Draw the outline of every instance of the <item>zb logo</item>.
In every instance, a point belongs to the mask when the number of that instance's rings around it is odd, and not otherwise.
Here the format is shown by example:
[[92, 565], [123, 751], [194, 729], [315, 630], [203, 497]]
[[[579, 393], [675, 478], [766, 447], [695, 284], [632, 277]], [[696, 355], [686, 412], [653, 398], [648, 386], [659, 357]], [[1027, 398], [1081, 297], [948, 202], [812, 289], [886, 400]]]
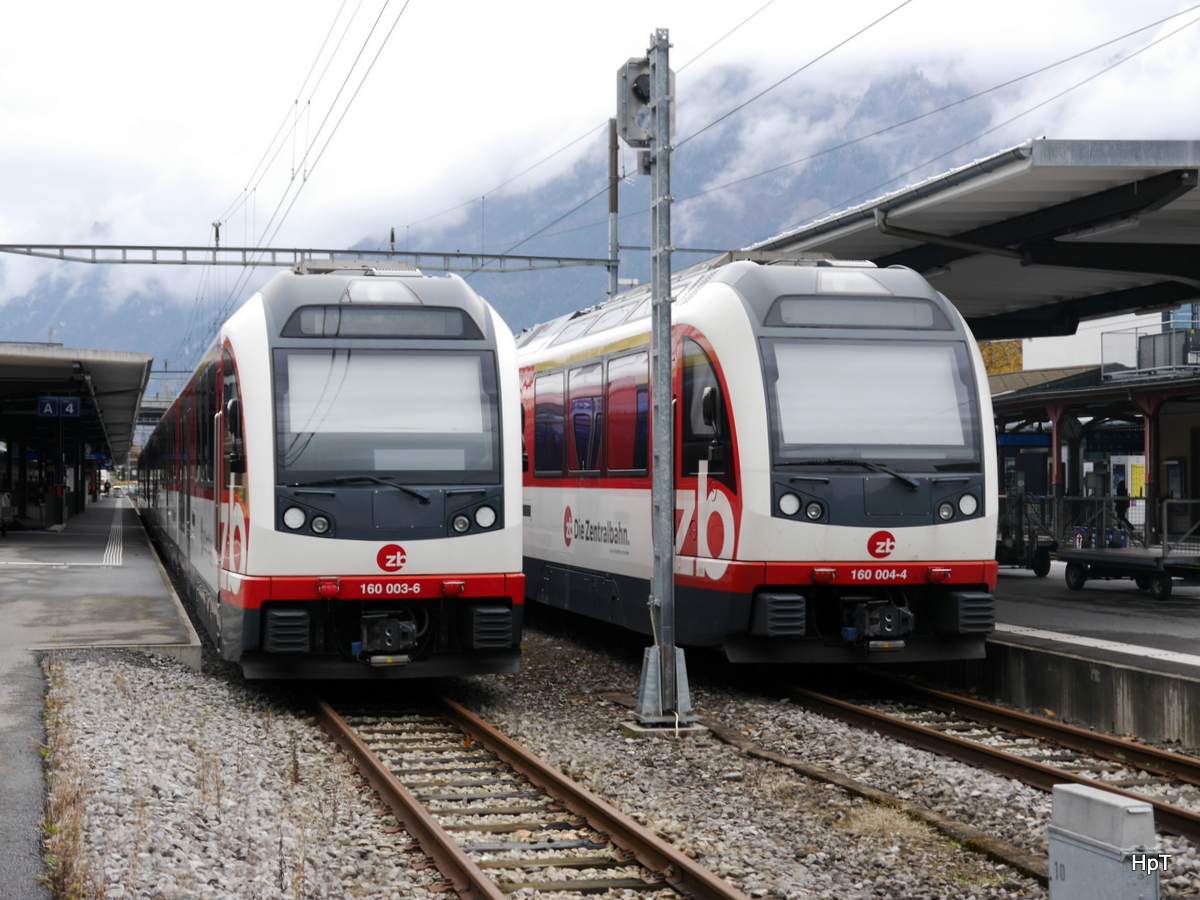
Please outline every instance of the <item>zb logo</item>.
[[377, 563], [382, 570], [389, 572], [395, 572], [400, 570], [404, 565], [406, 561], [406, 557], [404, 549], [398, 545], [394, 544], [390, 544], [383, 547], [377, 554]]
[[887, 531], [878, 531], [870, 536], [868, 540], [867, 547], [869, 554], [873, 557], [878, 559], [885, 558], [891, 554], [896, 548], [896, 541], [894, 535]]

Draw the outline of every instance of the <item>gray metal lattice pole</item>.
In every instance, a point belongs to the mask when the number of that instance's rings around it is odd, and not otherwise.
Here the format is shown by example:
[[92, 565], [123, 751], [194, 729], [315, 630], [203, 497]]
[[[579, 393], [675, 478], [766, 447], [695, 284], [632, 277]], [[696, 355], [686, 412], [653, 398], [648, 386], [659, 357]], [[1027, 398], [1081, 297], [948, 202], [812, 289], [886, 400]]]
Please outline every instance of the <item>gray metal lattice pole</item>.
[[687, 675], [681, 671], [675, 643], [674, 562], [674, 490], [671, 304], [671, 265], [670, 180], [672, 151], [671, 116], [672, 103], [669, 61], [669, 30], [656, 29], [649, 52], [652, 115], [654, 124], [650, 150], [652, 199], [651, 212], [651, 265], [652, 309], [651, 368], [654, 455], [652, 480], [654, 569], [652, 580], [653, 614], [657, 614], [661, 710], [683, 716], [691, 712], [685, 687]]

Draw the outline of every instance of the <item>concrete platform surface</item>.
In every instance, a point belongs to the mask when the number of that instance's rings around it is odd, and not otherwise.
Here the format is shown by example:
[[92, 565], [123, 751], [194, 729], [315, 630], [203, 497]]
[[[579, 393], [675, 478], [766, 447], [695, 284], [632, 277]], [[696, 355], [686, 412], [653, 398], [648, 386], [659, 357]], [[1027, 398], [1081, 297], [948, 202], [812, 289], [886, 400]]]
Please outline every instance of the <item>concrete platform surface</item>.
[[125, 498], [112, 497], [91, 505], [83, 515], [70, 520], [61, 531], [10, 531], [0, 542], [0, 896], [8, 900], [46, 900], [50, 892], [34, 880], [44, 875], [38, 827], [43, 818], [44, 782], [40, 747], [44, 739], [43, 718], [44, 682], [37, 651], [94, 647], [143, 649], [177, 658], [199, 669], [201, 644], [150, 545], [134, 509]]
[[1128, 579], [1089, 579], [1080, 591], [1071, 591], [1065, 584], [1065, 563], [1055, 561], [1048, 576], [1040, 579], [1028, 570], [1000, 568], [995, 595], [997, 622], [1013, 628], [1026, 629], [1091, 639], [1086, 642], [1063, 641], [1075, 647], [1074, 652], [1085, 653], [1103, 643], [1105, 653], [1124, 652], [1128, 657], [1171, 659], [1170, 654], [1179, 654], [1177, 671], [1200, 677], [1200, 659], [1183, 659], [1200, 655], [1200, 585], [1177, 583], [1169, 599], [1158, 602]]
[[1044, 712], [1069, 723], [1096, 728], [1118, 734], [1134, 734], [1155, 742], [1171, 742], [1194, 751], [1200, 747], [1200, 718], [1192, 712], [1200, 707], [1200, 585], [1179, 585], [1168, 600], [1158, 602], [1128, 579], [1089, 579], [1081, 591], [1072, 591], [1065, 584], [1065, 563], [1055, 561], [1048, 576], [1040, 579], [1028, 570], [1000, 569], [996, 592], [997, 631], [988, 640], [986, 660], [953, 663], [919, 670], [924, 676], [1036, 713]]

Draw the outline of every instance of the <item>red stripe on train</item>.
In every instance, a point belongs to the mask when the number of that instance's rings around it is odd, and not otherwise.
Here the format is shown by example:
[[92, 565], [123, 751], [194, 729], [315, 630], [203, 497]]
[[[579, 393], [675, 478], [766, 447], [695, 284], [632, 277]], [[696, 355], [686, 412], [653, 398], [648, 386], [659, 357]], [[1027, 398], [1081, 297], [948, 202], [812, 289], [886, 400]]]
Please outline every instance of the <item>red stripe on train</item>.
[[835, 562], [746, 562], [676, 557], [676, 584], [739, 593], [748, 593], [761, 586], [803, 585], [868, 586], [896, 585], [917, 586], [942, 585], [986, 585], [990, 591], [995, 589], [998, 567], [996, 561], [922, 561], [918, 563], [841, 561]]
[[228, 585], [220, 590], [221, 601], [243, 609], [258, 609], [267, 601], [380, 600], [437, 600], [446, 597], [461, 599], [506, 597], [515, 605], [524, 603], [524, 574], [472, 574], [462, 576], [440, 575], [425, 575], [405, 577], [387, 576], [351, 576], [227, 577]]

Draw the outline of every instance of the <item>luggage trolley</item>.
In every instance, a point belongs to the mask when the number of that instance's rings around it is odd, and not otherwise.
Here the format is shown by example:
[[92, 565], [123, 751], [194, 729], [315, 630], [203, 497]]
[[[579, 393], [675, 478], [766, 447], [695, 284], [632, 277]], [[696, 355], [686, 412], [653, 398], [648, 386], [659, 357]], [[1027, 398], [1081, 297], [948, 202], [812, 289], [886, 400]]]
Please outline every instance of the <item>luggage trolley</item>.
[[1068, 588], [1075, 591], [1082, 589], [1087, 580], [1096, 578], [1111, 579], [1128, 578], [1133, 580], [1139, 589], [1148, 590], [1156, 601], [1170, 598], [1174, 580], [1200, 584], [1200, 518], [1200, 501], [1165, 500], [1161, 505], [1161, 543], [1141, 542], [1118, 530], [1085, 526], [1072, 526], [1072, 541], [1057, 551], [1057, 557], [1067, 563], [1065, 577]]

